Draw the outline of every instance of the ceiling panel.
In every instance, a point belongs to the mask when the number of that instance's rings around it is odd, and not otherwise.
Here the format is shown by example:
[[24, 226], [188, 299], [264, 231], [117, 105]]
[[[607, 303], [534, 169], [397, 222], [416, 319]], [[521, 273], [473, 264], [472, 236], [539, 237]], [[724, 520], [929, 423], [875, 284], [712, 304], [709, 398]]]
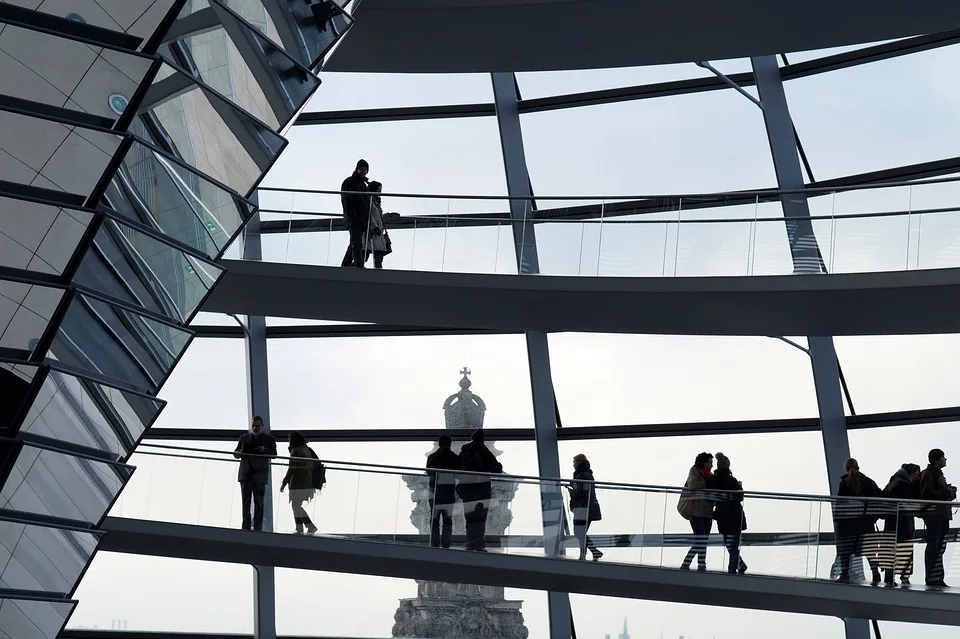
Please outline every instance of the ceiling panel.
[[58, 275], [62, 273], [93, 216], [92, 212], [64, 208], [0, 196], [0, 266], [30, 270]]

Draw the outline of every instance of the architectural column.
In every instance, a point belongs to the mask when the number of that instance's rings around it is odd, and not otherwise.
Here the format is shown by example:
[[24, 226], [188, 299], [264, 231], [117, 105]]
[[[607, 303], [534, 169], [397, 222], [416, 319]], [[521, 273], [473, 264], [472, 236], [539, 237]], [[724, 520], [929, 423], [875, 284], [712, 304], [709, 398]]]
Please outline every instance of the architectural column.
[[[538, 473], [541, 477], [560, 478], [555, 401], [550, 368], [547, 333], [527, 330], [526, 339], [533, 403], [538, 465]], [[531, 198], [532, 192], [525, 157], [518, 106], [519, 96], [514, 73], [492, 73], [491, 77], [508, 191], [511, 197]], [[533, 203], [531, 199], [510, 200], [510, 209], [518, 271], [522, 275], [536, 275], [540, 273], [533, 219]], [[563, 492], [559, 484], [541, 486], [541, 498], [545, 553], [562, 555], [564, 534]], [[571, 639], [572, 617], [568, 593], [548, 592], [550, 639]]]
[[[247, 379], [248, 419], [255, 415], [262, 416], [264, 424], [263, 431], [270, 434], [270, 419], [266, 324], [264, 316], [246, 316], [244, 329]], [[276, 639], [276, 608], [275, 569], [271, 566], [254, 566], [254, 639]], [[243, 260], [261, 260], [262, 254], [259, 212], [248, 223], [244, 232]], [[268, 533], [274, 530], [273, 514], [272, 473], [270, 473], [265, 495], [263, 531]]]
[[[793, 125], [776, 56], [768, 55], [751, 59], [779, 188], [798, 193], [782, 194], [781, 198], [795, 274], [822, 274], [820, 252], [813, 230], [807, 198], [802, 192], [805, 187]], [[809, 349], [831, 494], [837, 491], [843, 463], [850, 455], [837, 358], [831, 336], [808, 336]], [[847, 639], [870, 639], [869, 621], [860, 619], [844, 619]]]

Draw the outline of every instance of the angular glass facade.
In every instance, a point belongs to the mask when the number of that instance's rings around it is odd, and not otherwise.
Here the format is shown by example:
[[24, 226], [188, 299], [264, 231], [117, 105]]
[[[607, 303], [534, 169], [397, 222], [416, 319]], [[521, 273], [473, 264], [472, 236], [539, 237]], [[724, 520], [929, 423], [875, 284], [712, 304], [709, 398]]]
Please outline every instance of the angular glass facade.
[[288, 2], [186, 2], [182, 0], [48, 0], [0, 4], [0, 397], [0, 547], [7, 552], [0, 576], [0, 636], [21, 639], [53, 639], [74, 609], [73, 593], [99, 543], [99, 526], [135, 469], [125, 463], [166, 404], [156, 397], [193, 337], [189, 324], [224, 271], [216, 262], [257, 208], [247, 199], [287, 144], [279, 133], [321, 84], [312, 70], [315, 60], [350, 24], [349, 16], [336, 16], [337, 35], [322, 22], [297, 20], [302, 11]]

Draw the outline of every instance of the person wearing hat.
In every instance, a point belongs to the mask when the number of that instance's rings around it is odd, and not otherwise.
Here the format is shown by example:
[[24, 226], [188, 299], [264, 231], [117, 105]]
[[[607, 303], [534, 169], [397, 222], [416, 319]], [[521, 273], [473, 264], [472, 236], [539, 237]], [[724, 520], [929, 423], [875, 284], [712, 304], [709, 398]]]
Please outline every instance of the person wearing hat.
[[502, 473], [504, 468], [485, 444], [483, 430], [476, 430], [471, 437], [471, 441], [463, 446], [459, 455], [461, 469], [471, 474], [461, 474], [458, 478], [457, 493], [463, 502], [467, 550], [484, 551], [487, 513], [492, 495], [492, 483], [489, 475]]
[[341, 200], [343, 212], [344, 223], [349, 233], [349, 244], [345, 253], [341, 266], [348, 267], [364, 268], [364, 235], [366, 231], [369, 212], [369, 196], [363, 195], [368, 189], [366, 177], [369, 171], [369, 165], [365, 159], [359, 159], [354, 172], [341, 183]]
[[[883, 518], [884, 524], [882, 537], [883, 541], [880, 562], [884, 570], [884, 583], [889, 586], [895, 585], [895, 575], [899, 574], [902, 585], [909, 585], [913, 569], [913, 544], [916, 531], [915, 518], [919, 513], [919, 505], [908, 501], [901, 501], [895, 504], [889, 504]], [[919, 464], [905, 463], [890, 479], [883, 491], [883, 496], [890, 499], [905, 500], [920, 500], [920, 491], [919, 478], [921, 470]]]

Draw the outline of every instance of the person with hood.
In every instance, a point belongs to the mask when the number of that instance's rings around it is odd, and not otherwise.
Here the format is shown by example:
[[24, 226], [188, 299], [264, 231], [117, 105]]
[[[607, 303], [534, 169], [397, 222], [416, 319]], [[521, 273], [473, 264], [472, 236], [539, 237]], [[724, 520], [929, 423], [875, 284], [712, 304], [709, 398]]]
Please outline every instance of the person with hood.
[[313, 480], [314, 469], [319, 461], [315, 452], [308, 446], [305, 438], [300, 432], [292, 431], [288, 437], [290, 458], [287, 471], [280, 488], [282, 494], [286, 487], [290, 487], [289, 496], [297, 534], [313, 534], [318, 530], [311, 520], [304, 507], [304, 503], [308, 503], [315, 497], [315, 489]]
[[[913, 569], [913, 540], [916, 532], [915, 519], [918, 513], [918, 504], [906, 501], [896, 504], [888, 504], [883, 519], [884, 523], [881, 561], [884, 571], [884, 584], [891, 586], [895, 585], [895, 575], [899, 574], [902, 585], [909, 585]], [[920, 500], [919, 478], [921, 469], [919, 465], [906, 462], [890, 479], [883, 491], [884, 497], [900, 500]]]
[[[866, 500], [849, 498], [858, 497], [874, 498], [882, 497], [882, 492], [872, 479], [860, 472], [859, 464], [856, 459], [850, 458], [844, 464], [845, 473], [842, 477], [836, 494], [843, 499], [838, 499], [834, 508], [834, 520], [840, 569], [839, 582], [850, 582], [850, 567], [853, 556], [862, 556], [865, 536], [874, 533], [876, 517], [870, 513], [876, 512], [876, 507]], [[880, 583], [881, 579], [878, 565], [870, 560], [874, 585]]]
[[[241, 485], [242, 507], [242, 530], [250, 530], [252, 525], [253, 530], [258, 531], [262, 530], [266, 489], [269, 480], [271, 467], [271, 458], [277, 456], [276, 440], [269, 434], [264, 432], [264, 422], [261, 416], [253, 416], [249, 433], [241, 436], [233, 455], [240, 460], [238, 475], [238, 480]], [[253, 517], [251, 523], [251, 501], [253, 505]]]
[[947, 536], [952, 515], [952, 502], [956, 499], [957, 493], [956, 487], [948, 483], [942, 470], [947, 463], [944, 451], [940, 449], [933, 449], [928, 454], [929, 465], [921, 474], [919, 479], [921, 498], [925, 500], [946, 502], [941, 505], [926, 505], [921, 513], [926, 529], [925, 570], [926, 585], [945, 589], [943, 557], [947, 543]]
[[452, 515], [456, 497], [456, 473], [442, 471], [457, 471], [461, 469], [460, 458], [451, 450], [452, 440], [449, 435], [441, 435], [438, 440], [438, 448], [428, 456], [426, 465], [429, 481], [431, 520], [430, 546], [435, 547], [449, 548], [452, 531]]
[[742, 531], [746, 529], [746, 520], [743, 505], [744, 500], [742, 483], [733, 476], [730, 467], [730, 459], [719, 451], [716, 457], [717, 470], [713, 473], [709, 486], [718, 492], [714, 495], [715, 502], [713, 518], [717, 523], [718, 532], [722, 535], [728, 552], [728, 573], [733, 574], [744, 574], [748, 568], [741, 556], [741, 548]]
[[381, 201], [382, 184], [376, 180], [369, 183], [369, 191], [373, 194], [370, 198], [367, 230], [364, 236], [364, 258], [367, 259], [372, 253], [375, 269], [382, 269], [384, 257], [392, 251], [392, 244], [385, 227], [385, 215], [382, 210]]
[[461, 469], [472, 474], [459, 474], [458, 479], [457, 492], [463, 503], [465, 520], [466, 546], [468, 550], [485, 551], [485, 536], [487, 512], [492, 493], [492, 483], [489, 475], [503, 473], [502, 466], [491, 451], [485, 446], [483, 430], [476, 430], [471, 437], [471, 441], [463, 446], [459, 455]]
[[354, 172], [341, 183], [341, 199], [344, 223], [349, 235], [349, 244], [341, 264], [342, 267], [364, 268], [364, 236], [366, 232], [369, 213], [369, 196], [362, 195], [368, 191], [366, 175], [369, 171], [369, 165], [365, 159], [359, 159]]
[[706, 571], [706, 559], [707, 545], [713, 522], [713, 503], [707, 491], [712, 476], [713, 454], [702, 452], [696, 456], [694, 465], [689, 470], [677, 507], [679, 514], [690, 522], [693, 535], [693, 544], [682, 562], [681, 569], [689, 571], [694, 557], [698, 557], [698, 571]]
[[573, 481], [568, 487], [570, 495], [569, 506], [573, 516], [574, 533], [579, 542], [579, 560], [585, 560], [587, 550], [589, 549], [595, 562], [604, 555], [595, 545], [587, 533], [591, 523], [602, 519], [602, 515], [594, 484], [594, 477], [590, 463], [585, 455], [579, 454], [573, 458], [574, 473]]

